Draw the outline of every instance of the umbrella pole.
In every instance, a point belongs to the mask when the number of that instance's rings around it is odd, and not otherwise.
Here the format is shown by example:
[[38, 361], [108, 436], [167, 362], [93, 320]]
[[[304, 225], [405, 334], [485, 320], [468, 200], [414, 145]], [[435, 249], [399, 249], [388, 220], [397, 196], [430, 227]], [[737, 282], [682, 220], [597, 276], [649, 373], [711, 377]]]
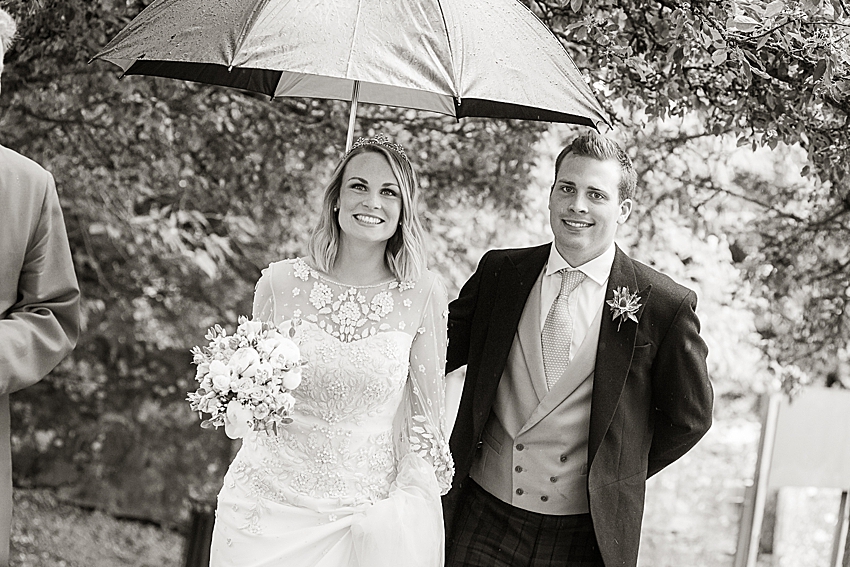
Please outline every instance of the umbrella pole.
[[346, 145], [346, 153], [350, 152], [353, 142], [353, 135], [359, 95], [360, 81], [354, 81], [350, 110], [349, 124], [348, 129]]

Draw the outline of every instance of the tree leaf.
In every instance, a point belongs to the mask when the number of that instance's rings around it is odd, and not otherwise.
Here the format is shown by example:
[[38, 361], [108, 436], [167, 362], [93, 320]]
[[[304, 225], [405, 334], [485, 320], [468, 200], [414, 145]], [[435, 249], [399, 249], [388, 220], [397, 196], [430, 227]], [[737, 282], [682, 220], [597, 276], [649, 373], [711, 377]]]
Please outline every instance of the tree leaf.
[[208, 253], [204, 250], [196, 250], [191, 256], [195, 264], [211, 279], [215, 279], [218, 273], [218, 268], [216, 263]]
[[583, 2], [583, 0], [571, 0], [570, 5], [572, 10], [577, 13], [580, 12]]
[[820, 4], [818, 0], [802, 0], [801, 3], [802, 8], [809, 14], [814, 14], [818, 12], [819, 8], [819, 4]]
[[816, 66], [813, 74], [813, 78], [814, 82], [818, 82], [823, 76], [827, 69], [827, 59], [820, 59]]
[[675, 27], [673, 33], [673, 38], [678, 38], [680, 37], [685, 26], [686, 21], [684, 16], [681, 10], [675, 10], [674, 15]]
[[710, 27], [709, 30], [710, 35], [713, 42], [723, 42], [723, 37], [718, 30], [713, 27]]
[[755, 19], [748, 16], [741, 14], [739, 14], [734, 17], [734, 20], [736, 23], [748, 25], [752, 24], [753, 25], [758, 25], [759, 22]]
[[759, 26], [759, 22], [754, 19], [744, 15], [736, 15], [735, 17], [727, 21], [727, 29], [736, 29], [740, 31], [747, 32], [754, 30], [755, 28]]
[[766, 18], [770, 18], [774, 17], [782, 12], [785, 8], [785, 4], [784, 0], [775, 0], [766, 6], [764, 16]]
[[748, 87], [752, 84], [752, 74], [751, 67], [748, 61], [744, 58], [742, 58], [741, 63], [741, 68], [744, 75], [745, 82], [745, 86]]
[[754, 74], [764, 79], [771, 79], [772, 77], [767, 73], [755, 66], [751, 66], [750, 69]]

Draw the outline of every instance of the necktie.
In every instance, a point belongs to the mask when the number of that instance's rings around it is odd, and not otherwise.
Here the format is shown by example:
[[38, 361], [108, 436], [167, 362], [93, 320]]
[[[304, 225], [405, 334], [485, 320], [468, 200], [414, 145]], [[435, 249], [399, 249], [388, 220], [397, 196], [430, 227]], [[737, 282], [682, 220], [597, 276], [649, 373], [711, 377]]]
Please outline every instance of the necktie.
[[585, 278], [585, 274], [577, 270], [567, 270], [566, 268], [561, 270], [561, 285], [559, 293], [552, 306], [546, 318], [541, 335], [544, 366], [548, 388], [551, 389], [560, 378], [570, 362], [570, 350], [573, 332], [573, 321], [568, 308], [569, 294], [576, 289]]

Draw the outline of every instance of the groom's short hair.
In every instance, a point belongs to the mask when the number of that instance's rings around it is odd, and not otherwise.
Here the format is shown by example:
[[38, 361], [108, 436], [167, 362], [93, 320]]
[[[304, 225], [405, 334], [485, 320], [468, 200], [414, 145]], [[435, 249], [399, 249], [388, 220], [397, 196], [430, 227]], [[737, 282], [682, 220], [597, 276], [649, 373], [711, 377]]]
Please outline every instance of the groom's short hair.
[[628, 155], [618, 143], [600, 134], [594, 130], [589, 130], [575, 137], [557, 156], [555, 164], [555, 176], [557, 177], [560, 166], [566, 156], [572, 154], [579, 156], [588, 157], [602, 161], [613, 160], [620, 164], [621, 176], [618, 190], [620, 202], [634, 197], [637, 181], [637, 175], [632, 162]]

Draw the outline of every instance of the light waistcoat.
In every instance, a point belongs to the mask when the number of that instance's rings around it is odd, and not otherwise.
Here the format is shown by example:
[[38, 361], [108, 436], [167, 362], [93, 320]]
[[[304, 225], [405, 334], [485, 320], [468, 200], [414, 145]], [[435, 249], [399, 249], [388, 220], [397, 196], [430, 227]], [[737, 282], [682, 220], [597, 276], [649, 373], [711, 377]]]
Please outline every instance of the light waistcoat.
[[541, 273], [531, 291], [522, 315], [497, 391], [491, 414], [483, 430], [482, 449], [473, 461], [469, 475], [487, 491], [503, 501], [519, 508], [539, 513], [554, 515], [580, 514], [589, 512], [587, 490], [587, 451], [593, 377], [603, 305], [598, 308], [586, 336], [563, 375], [551, 390], [547, 390], [542, 356], [540, 310]]

